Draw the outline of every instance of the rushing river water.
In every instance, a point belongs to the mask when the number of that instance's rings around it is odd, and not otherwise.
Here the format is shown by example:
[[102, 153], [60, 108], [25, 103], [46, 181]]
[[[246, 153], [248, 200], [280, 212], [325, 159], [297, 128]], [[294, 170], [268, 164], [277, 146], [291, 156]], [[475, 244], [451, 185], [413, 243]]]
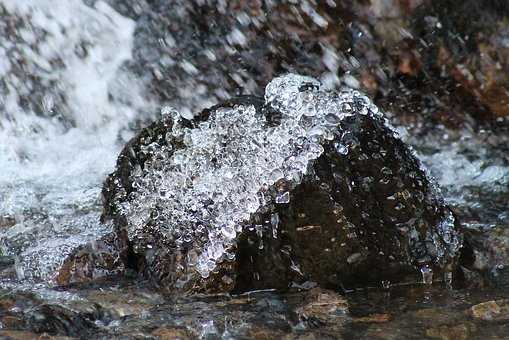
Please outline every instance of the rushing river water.
[[[193, 90], [183, 88], [176, 102], [164, 102], [152, 95], [145, 80], [139, 78], [129, 66], [140, 42], [134, 43], [136, 20], [120, 14], [105, 2], [73, 0], [56, 2], [49, 0], [0, 0], [0, 252], [5, 261], [14, 260], [15, 275], [1, 278], [4, 289], [11, 290], [16, 287], [35, 292], [44, 298], [45, 294], [51, 294], [49, 301], [64, 299], [67, 304], [83, 292], [50, 292], [44, 286], [52, 286], [56, 269], [73, 250], [108, 233], [112, 227], [99, 222], [102, 206], [100, 195], [101, 186], [107, 174], [114, 170], [115, 161], [122, 145], [132, 137], [139, 127], [156, 118], [163, 106], [172, 105], [184, 112], [194, 112], [215, 102], [217, 98], [199, 94], [199, 100], [193, 101]], [[412, 145], [442, 188], [447, 201], [462, 215], [464, 226], [476, 230], [500, 227], [509, 229], [509, 138], [503, 133], [462, 131], [442, 129], [418, 137], [400, 127], [405, 139]], [[284, 313], [286, 298], [269, 295], [245, 304], [244, 312], [250, 315], [266, 305], [275, 310], [271, 316], [276, 324]], [[204, 323], [200, 324], [205, 335], [210, 334], [228, 338], [227, 326]], [[209, 309], [220, 314], [220, 302], [194, 301], [192, 307], [204, 310], [199, 313], [200, 317]], [[331, 87], [335, 87], [335, 70], [326, 70], [320, 78]], [[197, 76], [195, 67], [184, 62], [182, 68], [189, 78]], [[411, 319], [405, 318], [398, 327], [402, 329], [400, 336], [407, 334], [405, 327], [411, 328]], [[142, 315], [160, 302], [159, 297], [139, 311]], [[449, 296], [445, 303], [452, 308], [444, 314], [460, 309]], [[237, 33], [230, 36], [232, 45], [242, 41], [243, 35]], [[226, 89], [217, 88], [220, 97], [235, 95]], [[189, 317], [189, 311], [181, 311], [179, 305], [171, 312]], [[237, 316], [232, 316], [232, 324], [241, 327]], [[361, 321], [349, 331], [362, 327]], [[424, 297], [418, 308], [427, 304]], [[442, 293], [430, 293], [430, 299]], [[469, 293], [462, 293], [462, 302]], [[289, 331], [281, 325], [280, 332]], [[155, 321], [146, 316], [147, 323]], [[334, 60], [334, 51], [328, 55]], [[348, 85], [354, 81], [346, 78]], [[296, 322], [295, 327], [305, 327]]]

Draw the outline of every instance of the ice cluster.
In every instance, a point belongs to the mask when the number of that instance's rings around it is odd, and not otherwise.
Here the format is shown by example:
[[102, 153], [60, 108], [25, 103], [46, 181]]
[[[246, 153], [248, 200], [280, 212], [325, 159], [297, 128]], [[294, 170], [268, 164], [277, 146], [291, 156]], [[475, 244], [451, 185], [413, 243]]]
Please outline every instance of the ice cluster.
[[[129, 239], [141, 238], [148, 222], [164, 234], [169, 243], [179, 247], [189, 247], [188, 263], [196, 268], [202, 277], [207, 277], [220, 261], [234, 256], [230, 250], [235, 241], [237, 234], [241, 232], [253, 213], [270, 203], [281, 204], [288, 203], [290, 198], [289, 190], [301, 181], [312, 161], [318, 158], [324, 150], [321, 144], [325, 140], [332, 140], [335, 134], [342, 134], [338, 124], [346, 117], [356, 114], [378, 114], [378, 110], [367, 97], [354, 90], [345, 90], [338, 93], [323, 91], [318, 80], [303, 76], [290, 74], [273, 79], [266, 87], [265, 102], [282, 115], [277, 124], [270, 124], [266, 116], [252, 105], [238, 105], [232, 108], [221, 108], [213, 111], [207, 121], [200, 122], [196, 128], [185, 128], [178, 112], [170, 110], [163, 113], [174, 124], [167, 137], [168, 141], [181, 140], [186, 147], [175, 150], [170, 146], [162, 146], [156, 143], [148, 145], [144, 151], [151, 154], [150, 160], [141, 168], [135, 169], [133, 185], [135, 190], [121, 209], [128, 220]], [[344, 153], [349, 152], [345, 146], [337, 146]]]

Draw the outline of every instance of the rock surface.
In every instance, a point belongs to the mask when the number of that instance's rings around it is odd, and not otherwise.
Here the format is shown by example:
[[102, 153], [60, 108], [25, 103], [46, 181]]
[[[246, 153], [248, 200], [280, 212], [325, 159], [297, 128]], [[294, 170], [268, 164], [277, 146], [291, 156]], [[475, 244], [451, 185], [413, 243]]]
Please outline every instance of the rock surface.
[[509, 300], [498, 300], [496, 301], [489, 301], [478, 304], [471, 307], [469, 311], [473, 318], [480, 319], [486, 321], [503, 321], [509, 319]]
[[127, 237], [133, 253], [132, 260], [157, 283], [167, 289], [200, 292], [276, 288], [285, 289], [293, 283], [316, 282], [325, 287], [337, 288], [347, 285], [375, 283], [388, 280], [399, 281], [416, 275], [415, 267], [420, 268], [427, 281], [436, 272], [453, 271], [462, 241], [456, 220], [408, 147], [401, 142], [369, 99], [356, 91], [326, 92], [315, 79], [294, 75], [287, 75], [273, 80], [267, 87], [265, 101], [252, 97], [240, 97], [205, 111], [190, 121], [171, 111], [128, 143], [119, 157], [116, 171], [107, 180], [103, 189], [104, 203], [103, 221], [112, 220], [120, 237]]

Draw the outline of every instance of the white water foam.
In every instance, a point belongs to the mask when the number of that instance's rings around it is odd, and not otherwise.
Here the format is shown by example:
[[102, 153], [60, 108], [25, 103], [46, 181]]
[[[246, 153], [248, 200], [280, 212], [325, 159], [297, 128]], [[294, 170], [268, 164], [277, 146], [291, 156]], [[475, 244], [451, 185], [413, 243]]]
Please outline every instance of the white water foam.
[[[142, 98], [135, 82], [121, 68], [122, 64], [131, 57], [132, 40], [135, 24], [132, 20], [122, 17], [101, 0], [91, 8], [78, 0], [68, 0], [56, 3], [50, 0], [0, 0], [0, 8], [4, 11], [3, 15], [18, 23], [12, 36], [0, 36], [0, 56], [10, 56], [0, 60], [0, 78], [4, 80], [6, 88], [0, 101], [0, 213], [3, 220], [15, 221], [0, 230], [0, 249], [2, 254], [16, 257], [17, 277], [32, 281], [50, 282], [55, 275], [55, 271], [72, 250], [109, 232], [110, 227], [99, 224], [101, 184], [106, 174], [113, 169], [120, 146], [130, 135], [120, 133], [143, 112], [151, 112], [152, 106]], [[22, 103], [22, 95], [29, 96], [37, 91], [34, 84], [47, 86], [41, 99], [42, 113]], [[24, 63], [20, 72], [20, 59]]]

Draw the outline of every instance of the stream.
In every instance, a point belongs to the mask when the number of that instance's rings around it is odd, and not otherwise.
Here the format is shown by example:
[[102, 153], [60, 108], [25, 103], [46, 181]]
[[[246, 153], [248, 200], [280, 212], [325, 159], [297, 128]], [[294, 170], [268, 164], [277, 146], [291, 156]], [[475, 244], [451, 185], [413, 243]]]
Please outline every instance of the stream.
[[[278, 10], [271, 1], [256, 9], [239, 1], [238, 8], [225, 1], [194, 1], [197, 5], [156, 1], [78, 0], [0, 0], [0, 339], [32, 339], [46, 332], [53, 339], [75, 338], [102, 339], [198, 338], [207, 339], [421, 339], [425, 337], [443, 339], [505, 339], [509, 333], [509, 118], [498, 114], [490, 122], [474, 120], [480, 109], [464, 100], [466, 121], [455, 125], [432, 116], [402, 115], [400, 111], [415, 104], [416, 98], [401, 90], [394, 108], [387, 104], [393, 91], [406, 80], [393, 81], [394, 88], [375, 91], [361, 75], [362, 58], [355, 55], [362, 46], [369, 46], [370, 30], [384, 20], [394, 24], [401, 15], [393, 1], [381, 1], [379, 7], [352, 7], [357, 16], [364, 12], [372, 21], [355, 18], [336, 27], [315, 1], [303, 1], [296, 10], [280, 8], [286, 21], [303, 14], [302, 28], [291, 21], [285, 31], [303, 50], [301, 57], [281, 40], [271, 41], [278, 49], [262, 44], [281, 23], [263, 11], [263, 6]], [[357, 287], [350, 291], [335, 292], [312, 286], [297, 286], [284, 293], [271, 290], [226, 294], [177, 297], [163, 295], [137, 274], [129, 271], [120, 277], [108, 272], [96, 281], [61, 285], [55, 279], [65, 259], [77, 249], [113, 232], [113, 225], [99, 222], [102, 212], [101, 189], [106, 176], [115, 170], [115, 161], [124, 144], [171, 106], [187, 117], [236, 94], [260, 94], [264, 84], [277, 75], [292, 71], [315, 76], [326, 88], [355, 87], [367, 92], [386, 115], [438, 183], [446, 202], [459, 217], [462, 225], [486, 250], [475, 255], [490, 284], [457, 286], [438, 276], [431, 285], [420, 282], [381, 282], [379, 287]], [[345, 31], [354, 50], [331, 38]], [[436, 109], [438, 100], [423, 101], [422, 113]], [[504, 46], [509, 46], [509, 27], [506, 23]], [[191, 16], [204, 16], [187, 25], [185, 20]], [[260, 41], [253, 37], [259, 31], [265, 32]], [[305, 44], [313, 39], [313, 49]], [[268, 60], [278, 64], [262, 65]], [[386, 59], [376, 57], [378, 64]]]

